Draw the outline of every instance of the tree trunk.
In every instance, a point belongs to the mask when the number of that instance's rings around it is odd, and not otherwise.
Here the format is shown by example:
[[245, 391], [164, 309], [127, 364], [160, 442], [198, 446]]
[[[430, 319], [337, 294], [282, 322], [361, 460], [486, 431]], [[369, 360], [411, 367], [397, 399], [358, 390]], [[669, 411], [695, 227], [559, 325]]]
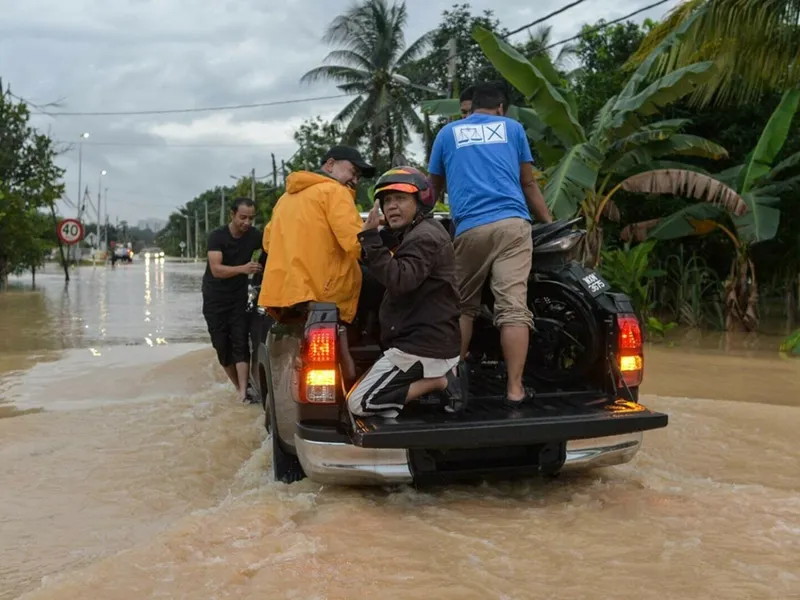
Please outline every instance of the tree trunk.
[[32, 287], [34, 287], [35, 289], [36, 281], [36, 267], [34, 266], [31, 267], [32, 279]]
[[395, 141], [394, 137], [393, 132], [390, 127], [387, 137], [388, 139], [388, 143], [390, 150], [389, 154], [390, 156], [390, 165], [392, 160], [398, 153], [395, 147]]
[[433, 144], [431, 127], [430, 120], [430, 116], [426, 113], [424, 113], [424, 135], [425, 157], [425, 163], [427, 166], [430, 162], [430, 158]]
[[786, 281], [785, 305], [786, 321], [786, 333], [791, 334], [797, 326], [798, 288], [795, 284], [799, 276], [794, 273], [790, 273]]
[[[58, 243], [61, 260], [65, 275], [65, 282], [69, 283], [70, 279], [69, 272], [69, 267], [65, 253], [63, 244], [59, 237]], [[50, 206], [51, 210], [51, 214], [53, 222], [54, 227], [58, 228], [58, 222], [57, 217], [55, 211], [55, 206], [54, 204]]]
[[754, 266], [745, 249], [738, 249], [732, 265], [730, 276], [724, 285], [725, 305], [725, 326], [727, 331], [738, 331], [751, 332], [756, 330], [759, 322], [758, 313], [758, 293], [756, 276]]

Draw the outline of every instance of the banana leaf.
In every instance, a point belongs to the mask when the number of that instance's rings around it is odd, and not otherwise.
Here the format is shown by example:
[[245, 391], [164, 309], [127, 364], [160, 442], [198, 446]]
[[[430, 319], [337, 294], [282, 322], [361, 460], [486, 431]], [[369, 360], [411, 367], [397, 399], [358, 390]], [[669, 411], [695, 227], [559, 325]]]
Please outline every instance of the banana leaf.
[[682, 134], [675, 134], [660, 141], [655, 141], [632, 149], [623, 153], [619, 153], [609, 156], [604, 164], [604, 169], [620, 173], [626, 172], [639, 164], [646, 164], [658, 158], [669, 156], [693, 156], [714, 159], [726, 158], [728, 154], [724, 147], [698, 136]]
[[710, 230], [705, 226], [709, 222], [716, 222], [725, 215], [725, 210], [721, 207], [713, 204], [701, 203], [691, 205], [659, 220], [657, 224], [648, 232], [647, 238], [664, 241], [695, 235], [705, 235]]
[[574, 216], [586, 195], [594, 189], [598, 175], [599, 167], [603, 157], [602, 153], [590, 143], [586, 142], [569, 148], [558, 164], [549, 176], [544, 193], [547, 204], [556, 219], [566, 219]]
[[636, 165], [626, 171], [619, 172], [618, 175], [622, 176], [627, 178], [640, 173], [657, 170], [681, 170], [690, 171], [706, 175], [710, 175], [707, 170], [697, 166], [674, 161], [659, 160], [655, 160], [645, 163]]
[[786, 141], [795, 114], [800, 104], [800, 90], [790, 90], [784, 94], [778, 106], [769, 119], [755, 148], [748, 157], [739, 178], [737, 188], [743, 193], [749, 192], [757, 180], [769, 174], [774, 161]]
[[780, 199], [776, 197], [757, 195], [749, 191], [741, 196], [748, 208], [747, 212], [739, 216], [734, 217], [733, 221], [740, 239], [745, 243], [753, 244], [773, 239], [776, 235], [780, 219], [780, 210], [774, 206]]
[[691, 93], [701, 84], [710, 79], [713, 74], [713, 62], [706, 61], [686, 66], [671, 72], [657, 80], [635, 95], [626, 96], [624, 92], [620, 96], [615, 103], [613, 117], [610, 124], [611, 129], [625, 135], [635, 132], [642, 127], [639, 117], [647, 116], [658, 113], [662, 108]]
[[800, 175], [780, 181], [759, 186], [753, 190], [760, 196], [781, 196], [791, 194], [796, 194], [800, 193]]
[[449, 98], [445, 99], [423, 100], [419, 105], [422, 112], [429, 115], [447, 116], [448, 117], [460, 115], [460, 102], [458, 98]]
[[551, 128], [542, 122], [534, 110], [530, 108], [519, 108], [517, 118], [525, 128], [528, 137], [532, 143], [534, 148], [534, 160], [537, 165], [551, 165], [555, 164], [563, 157], [565, 150]]
[[663, 130], [677, 132], [687, 125], [691, 123], [691, 119], [675, 118], [676, 119], [671, 119], [659, 121], [647, 124], [643, 126], [643, 130]]
[[507, 80], [525, 96], [529, 103], [536, 111], [542, 121], [551, 128], [565, 146], [569, 147], [586, 141], [586, 135], [568, 102], [557, 90], [544, 73], [514, 48], [490, 31], [477, 25], [473, 30], [473, 38], [478, 42], [487, 58], [503, 77]]
[[632, 148], [637, 147], [654, 142], [666, 140], [674, 133], [672, 130], [662, 128], [654, 129], [649, 129], [645, 127], [637, 132], [619, 140], [610, 148], [610, 152], [619, 153], [624, 152]]
[[800, 167], [800, 152], [797, 152], [786, 159], [773, 168], [770, 172], [764, 179], [765, 182], [775, 181], [781, 177], [794, 171], [795, 169]]
[[719, 173], [714, 175], [715, 178], [720, 181], [731, 187], [735, 187], [739, 178], [740, 174], [745, 165], [737, 165]]
[[668, 194], [698, 200], [731, 212], [736, 215], [743, 215], [751, 206], [732, 188], [710, 176], [686, 170], [655, 170], [641, 173], [628, 178], [619, 185], [626, 191], [650, 194]]

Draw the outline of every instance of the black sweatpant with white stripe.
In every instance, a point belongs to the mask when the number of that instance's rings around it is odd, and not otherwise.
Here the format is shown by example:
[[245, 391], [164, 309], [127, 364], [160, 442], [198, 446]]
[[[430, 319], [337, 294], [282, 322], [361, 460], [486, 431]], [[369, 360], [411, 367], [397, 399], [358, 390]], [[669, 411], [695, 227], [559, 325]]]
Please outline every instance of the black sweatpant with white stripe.
[[359, 381], [351, 391], [348, 397], [348, 406], [351, 412], [358, 416], [381, 416], [387, 418], [395, 418], [404, 407], [410, 384], [423, 379], [424, 374], [423, 365], [419, 361], [404, 372], [389, 361], [385, 356], [381, 357]]

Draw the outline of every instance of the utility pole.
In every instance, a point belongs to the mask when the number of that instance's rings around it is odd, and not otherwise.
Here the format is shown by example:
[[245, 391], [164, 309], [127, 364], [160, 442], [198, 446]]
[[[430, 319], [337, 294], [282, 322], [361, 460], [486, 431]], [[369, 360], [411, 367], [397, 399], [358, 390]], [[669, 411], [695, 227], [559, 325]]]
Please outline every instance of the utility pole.
[[277, 188], [278, 186], [277, 166], [276, 162], [275, 155], [274, 153], [271, 153], [272, 166], [273, 176], [273, 188]]
[[457, 94], [457, 86], [456, 82], [457, 70], [457, 43], [455, 38], [451, 37], [448, 41], [448, 67], [449, 93], [451, 98]]
[[207, 238], [209, 233], [209, 219], [208, 206], [208, 202], [207, 197], [204, 201], [204, 209], [205, 213], [204, 228], [205, 237]]
[[194, 215], [195, 221], [195, 260], [199, 259], [199, 221], [197, 211]]
[[93, 245], [93, 267], [96, 266], [96, 257], [99, 250], [101, 239], [102, 210], [102, 200], [100, 184], [100, 179], [98, 183], [99, 183], [97, 195], [97, 211], [96, 209], [97, 221], [95, 241]]
[[254, 204], [255, 204], [256, 198], [255, 190], [256, 186], [256, 183], [255, 168], [251, 168], [251, 199]]
[[223, 186], [221, 194], [220, 221], [220, 226], [225, 226], [225, 189]]
[[189, 258], [191, 254], [191, 248], [190, 225], [190, 217], [187, 215], [183, 216], [186, 220], [186, 257]]
[[104, 190], [105, 217], [104, 240], [104, 248], [107, 255], [108, 252], [108, 207], [107, 194], [108, 190], [107, 186]]

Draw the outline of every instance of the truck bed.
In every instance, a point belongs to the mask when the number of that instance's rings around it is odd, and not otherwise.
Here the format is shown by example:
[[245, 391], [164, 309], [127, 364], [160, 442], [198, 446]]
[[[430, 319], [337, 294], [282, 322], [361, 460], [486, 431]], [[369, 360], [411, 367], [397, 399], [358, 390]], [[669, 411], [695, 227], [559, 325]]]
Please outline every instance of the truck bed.
[[457, 415], [449, 414], [440, 407], [413, 403], [408, 405], [396, 419], [351, 416], [352, 440], [355, 445], [367, 448], [473, 448], [539, 444], [617, 435], [666, 427], [668, 415], [654, 412], [637, 403], [621, 400], [611, 401], [600, 392], [589, 390], [548, 390], [517, 408], [504, 406], [505, 378], [498, 366], [473, 366], [470, 381], [470, 401], [467, 410]]

